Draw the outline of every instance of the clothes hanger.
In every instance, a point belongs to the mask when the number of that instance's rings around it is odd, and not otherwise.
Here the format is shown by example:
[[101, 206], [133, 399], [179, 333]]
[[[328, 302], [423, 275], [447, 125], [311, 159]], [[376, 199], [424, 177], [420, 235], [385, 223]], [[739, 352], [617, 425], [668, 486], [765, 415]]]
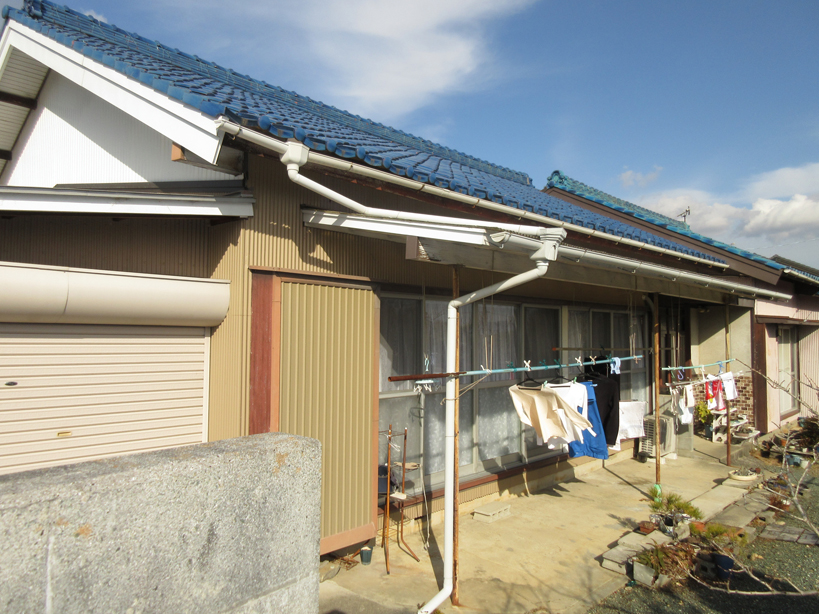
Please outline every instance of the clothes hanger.
[[527, 372], [523, 380], [518, 385], [518, 387], [523, 388], [531, 389], [538, 388], [542, 387], [543, 383], [536, 380]]

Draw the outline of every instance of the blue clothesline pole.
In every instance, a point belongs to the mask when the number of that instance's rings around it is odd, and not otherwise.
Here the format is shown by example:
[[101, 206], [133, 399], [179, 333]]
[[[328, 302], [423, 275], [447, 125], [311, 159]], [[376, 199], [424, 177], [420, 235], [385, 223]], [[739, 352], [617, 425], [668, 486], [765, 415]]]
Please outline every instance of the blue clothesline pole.
[[[507, 373], [530, 372], [536, 371], [603, 364], [608, 364], [614, 362], [614, 358], [601, 360], [564, 364], [542, 365], [531, 367], [515, 367], [500, 369], [484, 369], [454, 373], [424, 374], [419, 374], [412, 376], [394, 376], [387, 379], [390, 381], [403, 381], [414, 379], [418, 381], [422, 381], [426, 379], [440, 379], [452, 376], [461, 377], [466, 377], [478, 375], [487, 375]], [[621, 362], [630, 360], [643, 359], [642, 355], [619, 358]]]
[[662, 368], [662, 371], [672, 371], [694, 369], [698, 369], [711, 366], [719, 366], [734, 361], [735, 359], [731, 358], [713, 363], [699, 365], [687, 366], [668, 367]]
[[[539, 365], [534, 367], [522, 367], [499, 369], [484, 369], [464, 372], [458, 377], [466, 377], [476, 375], [483, 375], [522, 372], [528, 372], [533, 371], [585, 366], [601, 364], [607, 364], [615, 361], [612, 359], [583, 362], [578, 362], [567, 364]], [[642, 355], [634, 356], [621, 358], [618, 360], [623, 361], [638, 359], [642, 359]]]

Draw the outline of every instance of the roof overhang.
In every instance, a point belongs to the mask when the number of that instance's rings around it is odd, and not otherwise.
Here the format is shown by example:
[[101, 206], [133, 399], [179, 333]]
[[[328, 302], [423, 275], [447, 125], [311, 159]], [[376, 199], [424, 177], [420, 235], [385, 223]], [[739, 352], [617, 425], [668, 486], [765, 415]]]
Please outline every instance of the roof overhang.
[[[212, 117], [117, 71], [13, 20], [7, 20], [0, 42], [0, 90], [13, 91], [7, 81], [34, 80], [28, 85], [36, 94], [46, 73], [41, 67], [55, 71], [177, 143], [204, 160], [216, 165], [224, 133], [217, 130]], [[14, 55], [22, 53], [33, 61], [24, 62], [23, 71], [10, 75], [5, 71]], [[19, 134], [25, 120], [24, 116], [9, 123], [8, 118], [4, 121], [6, 129], [13, 131], [13, 141]]]
[[253, 217], [253, 196], [225, 196], [181, 195], [68, 190], [64, 189], [0, 187], [0, 211], [24, 213], [100, 214], [117, 216], [132, 215], [214, 217]]
[[[531, 259], [518, 251], [530, 238], [516, 236], [514, 241], [503, 242], [499, 233], [491, 230], [399, 220], [374, 218], [335, 212], [304, 209], [302, 213], [305, 226], [405, 243], [407, 259], [513, 274], [517, 274], [531, 268]], [[635, 284], [634, 279], [639, 278], [660, 281], [671, 293], [678, 294], [681, 286], [704, 289], [711, 292], [752, 298], [759, 297], [776, 300], [789, 300], [791, 295], [668, 267], [649, 264], [636, 260], [564, 245], [560, 246], [557, 261], [550, 266], [549, 277], [566, 281], [649, 291], [646, 287]], [[603, 275], [590, 275], [589, 270], [603, 270]], [[692, 297], [708, 299], [695, 292]]]

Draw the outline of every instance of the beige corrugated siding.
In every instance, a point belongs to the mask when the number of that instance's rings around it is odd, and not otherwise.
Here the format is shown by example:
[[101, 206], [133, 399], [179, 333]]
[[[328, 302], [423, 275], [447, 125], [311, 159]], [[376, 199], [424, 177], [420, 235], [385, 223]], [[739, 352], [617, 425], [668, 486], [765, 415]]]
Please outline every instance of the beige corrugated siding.
[[206, 341], [204, 328], [0, 324], [0, 474], [122, 454], [202, 442], [203, 424]]
[[204, 220], [186, 219], [149, 219], [132, 217], [115, 221], [110, 218], [91, 216], [20, 215], [7, 219], [0, 219], [0, 261], [168, 275], [199, 277], [212, 277], [206, 261], [207, 224]]
[[282, 283], [282, 323], [280, 385], [280, 431], [315, 438], [322, 442], [322, 538], [361, 527], [372, 522], [372, 478], [375, 467], [373, 455], [373, 382], [375, 296], [370, 290], [292, 283]]
[[[819, 384], [819, 327], [804, 327], [799, 327], [800, 337], [798, 344], [799, 366], [799, 374], [801, 382], [800, 391], [801, 399], [811, 407], [814, 412], [819, 412], [819, 401], [816, 388]], [[810, 415], [809, 410], [801, 405], [801, 415], [806, 416]]]

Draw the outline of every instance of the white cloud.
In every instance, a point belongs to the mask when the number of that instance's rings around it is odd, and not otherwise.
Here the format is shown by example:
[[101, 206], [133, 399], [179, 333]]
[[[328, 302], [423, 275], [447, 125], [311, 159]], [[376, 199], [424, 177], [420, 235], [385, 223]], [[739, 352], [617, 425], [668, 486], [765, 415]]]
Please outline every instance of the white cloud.
[[[443, 95], [481, 89], [502, 73], [490, 44], [490, 29], [498, 20], [520, 11], [537, 0], [483, 0], [388, 2], [381, 0], [303, 0], [299, 2], [269, 2], [243, 5], [240, 11], [225, 11], [223, 0], [179, 0], [174, 8], [193, 48], [184, 48], [175, 24], [153, 22], [154, 31], [143, 34], [170, 44], [289, 89], [382, 122], [394, 122]], [[163, 0], [147, 0], [139, 8], [148, 19], [153, 11], [164, 15]], [[218, 15], [223, 31], [233, 35], [221, 37], [213, 31], [212, 15]]]
[[93, 10], [87, 10], [82, 13], [97, 20], [104, 23], [108, 23], [108, 19], [104, 15], [100, 14]]
[[759, 199], [753, 203], [748, 216], [747, 222], [741, 230], [743, 236], [772, 238], [777, 241], [787, 240], [792, 241], [819, 236], [819, 199], [813, 199], [801, 194], [796, 194], [786, 201], [773, 199]]
[[773, 198], [787, 198], [794, 194], [819, 194], [819, 162], [804, 165], [800, 167], [787, 167], [764, 173], [751, 177], [739, 197], [749, 201], [754, 201], [758, 199]]
[[635, 171], [629, 170], [628, 167], [623, 167], [626, 169], [619, 177], [624, 189], [636, 185], [639, 187], [643, 187], [656, 180], [663, 169], [659, 166], [655, 165], [653, 171], [649, 173], [642, 173]]
[[[698, 190], [671, 190], [647, 195], [639, 200], [640, 205], [674, 218], [690, 207], [691, 213], [687, 220], [692, 230], [709, 237], [767, 256], [787, 252], [787, 246], [814, 241], [819, 237], [819, 196], [801, 194], [791, 190], [791, 195], [784, 198], [760, 197], [742, 202], [745, 191], [731, 195], [718, 195]], [[789, 176], [794, 178], [794, 187], [811, 186], [811, 179], [801, 169], [819, 168], [817, 164], [804, 166], [800, 169], [781, 169], [752, 178], [746, 186], [755, 186], [753, 193], [779, 192], [788, 188], [783, 179]], [[819, 266], [819, 250], [807, 247], [791, 257], [810, 266]], [[799, 170], [798, 174], [789, 172]]]

